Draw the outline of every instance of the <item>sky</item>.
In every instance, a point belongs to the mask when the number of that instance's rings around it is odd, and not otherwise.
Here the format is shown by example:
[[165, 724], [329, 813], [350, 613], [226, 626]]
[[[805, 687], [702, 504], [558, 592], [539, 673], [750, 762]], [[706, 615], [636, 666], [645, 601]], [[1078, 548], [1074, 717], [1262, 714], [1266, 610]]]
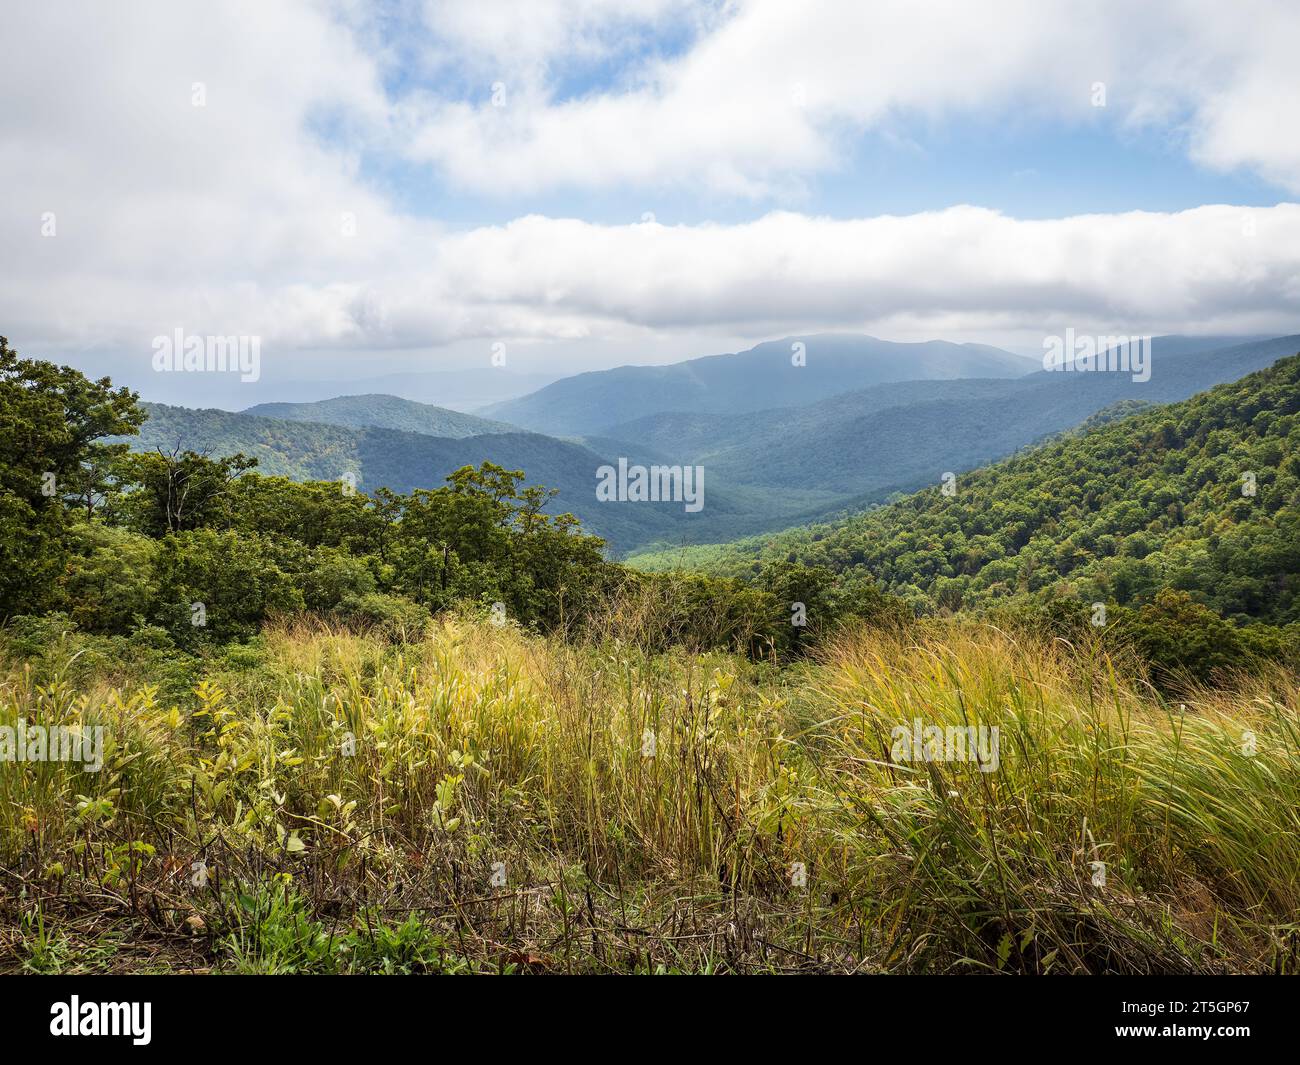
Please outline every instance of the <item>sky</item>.
[[850, 330], [898, 340], [965, 339], [1032, 351], [1067, 328], [1104, 334], [1300, 332], [1300, 4], [1284, 1], [1098, 3], [835, 0], [624, 0], [247, 2], [0, 3], [0, 330], [19, 351], [115, 376], [152, 398], [154, 338], [174, 334], [258, 336], [268, 381], [351, 380], [398, 372], [484, 367], [550, 375], [738, 350], [773, 337]]

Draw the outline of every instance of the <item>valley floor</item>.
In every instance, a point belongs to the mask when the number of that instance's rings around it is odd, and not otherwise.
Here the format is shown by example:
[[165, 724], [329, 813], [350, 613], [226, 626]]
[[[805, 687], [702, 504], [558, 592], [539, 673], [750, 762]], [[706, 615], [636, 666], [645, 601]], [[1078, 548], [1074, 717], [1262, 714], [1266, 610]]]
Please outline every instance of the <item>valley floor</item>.
[[0, 725], [103, 727], [103, 768], [92, 774], [75, 762], [0, 763], [0, 972], [858, 972], [1185, 973], [1295, 971], [1300, 965], [1300, 679], [1281, 672], [1168, 700], [1087, 651], [949, 621], [898, 637], [864, 631], [833, 640], [816, 661], [783, 668], [723, 655], [646, 655], [624, 644], [578, 647], [469, 619], [446, 619], [416, 642], [396, 644], [307, 622], [283, 625], [207, 661], [197, 676], [120, 661], [82, 636], [8, 654], [0, 679]]

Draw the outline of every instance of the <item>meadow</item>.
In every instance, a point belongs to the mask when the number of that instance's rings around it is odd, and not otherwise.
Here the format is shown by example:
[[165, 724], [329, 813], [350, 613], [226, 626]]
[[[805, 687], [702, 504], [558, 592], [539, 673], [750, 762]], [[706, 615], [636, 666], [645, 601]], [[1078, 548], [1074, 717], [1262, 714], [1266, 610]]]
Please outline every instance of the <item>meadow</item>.
[[[901, 628], [846, 627], [793, 664], [679, 647], [656, 654], [628, 614], [578, 640], [536, 635], [473, 612], [445, 615], [403, 634], [300, 617], [271, 623], [249, 643], [194, 657], [68, 630], [54, 619], [0, 636], [0, 722], [104, 728], [104, 768], [91, 774], [72, 761], [0, 765], [0, 972], [468, 973], [528, 972], [1137, 973], [1295, 972], [1300, 966], [1300, 679], [1278, 666], [1171, 695], [1147, 682], [1141, 666], [1093, 647], [964, 619], [932, 620]], [[891, 731], [919, 719], [927, 725], [999, 728], [997, 770], [971, 762], [891, 758]]]

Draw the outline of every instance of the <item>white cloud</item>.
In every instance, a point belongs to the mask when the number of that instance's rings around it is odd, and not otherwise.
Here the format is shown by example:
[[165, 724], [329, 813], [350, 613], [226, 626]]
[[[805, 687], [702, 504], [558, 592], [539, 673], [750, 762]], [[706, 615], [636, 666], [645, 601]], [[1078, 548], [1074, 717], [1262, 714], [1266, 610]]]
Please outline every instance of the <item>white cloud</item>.
[[[1025, 221], [973, 207], [904, 217], [834, 220], [781, 211], [738, 225], [616, 226], [536, 216], [460, 231], [402, 211], [363, 174], [409, 118], [384, 85], [393, 57], [374, 43], [374, 24], [365, 10], [286, 1], [274, 4], [37, 5], [3, 15], [7, 51], [0, 82], [0, 329], [25, 351], [54, 354], [92, 345], [148, 353], [152, 337], [180, 326], [197, 333], [259, 333], [272, 350], [428, 348], [483, 339], [627, 341], [658, 336], [751, 336], [848, 326], [887, 334], [975, 335], [1075, 324], [1132, 332], [1293, 330], [1300, 301], [1300, 206], [1253, 209], [1254, 236], [1236, 207]], [[687, 17], [673, 0], [647, 0], [629, 16], [598, 5], [560, 33], [544, 19], [520, 18], [513, 37], [499, 10], [457, 5], [440, 33], [466, 62], [493, 66], [512, 54], [537, 75], [542, 98], [518, 108], [443, 107], [417, 148], [468, 179], [536, 184], [677, 181], [754, 194], [836, 161], [837, 123], [866, 124], [899, 114], [993, 107], [1086, 108], [1089, 83], [1102, 79], [1140, 122], [1193, 106], [1191, 149], [1212, 166], [1251, 165], [1285, 180], [1297, 146], [1280, 117], [1296, 80], [1286, 62], [1285, 18], [1270, 4], [1238, 16], [1180, 4], [1176, 37], [1148, 38], [1157, 15], [1135, 15], [1121, 28], [1111, 6], [1064, 31], [1052, 28], [1036, 4], [1000, 6], [995, 13], [916, 16], [914, 4], [878, 4], [833, 14], [798, 5], [740, 4], [677, 59], [655, 59], [628, 88], [554, 104], [543, 88], [572, 50], [593, 57], [628, 54], [622, 32]], [[1133, 80], [1123, 39], [1170, 41], [1166, 59]], [[57, 215], [57, 237], [41, 236], [43, 213]], [[205, 84], [207, 106], [192, 107], [192, 83]], [[550, 11], [575, 11], [577, 0], [552, 0]], [[343, 233], [343, 214], [355, 217], [355, 235]], [[1204, 13], [1204, 29], [1182, 14]], [[788, 92], [802, 82], [802, 105]]]
[[1300, 141], [1293, 135], [1300, 94], [1294, 48], [1300, 37], [1300, 7], [1285, 0], [1250, 0], [1232, 5], [1195, 0], [1137, 5], [1121, 0], [1085, 5], [1054, 0], [999, 0], [976, 4], [960, 0], [747, 0], [734, 5], [680, 57], [648, 60], [623, 87], [578, 97], [553, 98], [535, 78], [541, 59], [554, 84], [572, 55], [550, 19], [522, 20], [510, 33], [483, 16], [474, 21], [480, 32], [453, 35], [470, 54], [490, 55], [508, 86], [516, 75], [527, 90], [495, 108], [489, 100], [427, 99], [406, 113], [409, 155], [432, 164], [460, 187], [488, 194], [519, 195], [559, 188], [612, 188], [624, 185], [675, 186], [760, 198], [790, 193], [803, 177], [835, 167], [847, 140], [899, 118], [1042, 117], [1079, 124], [1097, 121], [1092, 86], [1105, 84], [1107, 112], [1131, 127], [1164, 137], [1168, 121], [1182, 125], [1195, 160], [1215, 168], [1247, 167], [1289, 190], [1300, 190]]
[[962, 332], [1085, 323], [1137, 332], [1295, 329], [1300, 301], [1300, 205], [1264, 209], [1213, 206], [1177, 213], [1130, 213], [1031, 222], [972, 207], [901, 217], [835, 220], [778, 211], [749, 224], [723, 226], [600, 225], [534, 216], [441, 239], [418, 285], [402, 282], [372, 295], [419, 332], [437, 331], [449, 306], [461, 309], [456, 334], [570, 337], [638, 327], [657, 330], [724, 329], [755, 336], [833, 326], [864, 328], [940, 321]]
[[[259, 307], [300, 285], [325, 300], [331, 284], [377, 270], [393, 246], [430, 240], [437, 226], [401, 217], [357, 176], [358, 158], [321, 141], [312, 124], [348, 129], [357, 145], [386, 120], [388, 105], [374, 64], [348, 33], [311, 3], [36, 5], [5, 15], [6, 61], [0, 68], [0, 188], [2, 315], [9, 334], [76, 342], [140, 343], [185, 313], [240, 332], [261, 313]], [[313, 334], [344, 327], [327, 319], [310, 323]], [[344, 236], [343, 214], [355, 217], [356, 236]], [[43, 235], [42, 218], [54, 215], [55, 236]], [[195, 106], [197, 82], [205, 106]]]
[[721, 332], [751, 337], [841, 327], [892, 334], [926, 332], [966, 337], [1074, 325], [1128, 333], [1295, 331], [1300, 300], [1300, 205], [1259, 209], [1213, 206], [1173, 214], [1135, 213], [1028, 222], [972, 207], [901, 217], [835, 220], [782, 212], [733, 226], [607, 226], [538, 216], [401, 246], [399, 259], [411, 267], [372, 276], [353, 275], [327, 284], [228, 282], [196, 290], [163, 282], [70, 278], [18, 285], [8, 291], [37, 318], [56, 324], [74, 304], [80, 321], [121, 330], [120, 341], [141, 343], [177, 322], [197, 331], [257, 333], [275, 348], [421, 348], [474, 339], [571, 339], [628, 337], [638, 331]]

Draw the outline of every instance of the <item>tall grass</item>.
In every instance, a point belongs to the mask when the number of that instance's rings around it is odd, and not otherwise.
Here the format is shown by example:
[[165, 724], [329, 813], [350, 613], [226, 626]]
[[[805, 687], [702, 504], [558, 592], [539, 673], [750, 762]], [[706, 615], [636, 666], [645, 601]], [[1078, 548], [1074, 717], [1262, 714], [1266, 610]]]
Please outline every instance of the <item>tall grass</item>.
[[[1300, 755], [1295, 732], [1296, 682], [1285, 677], [1234, 692], [1197, 693], [1171, 706], [1149, 688], [1062, 644], [1018, 640], [995, 630], [948, 626], [917, 641], [880, 636], [843, 638], [827, 652], [817, 683], [825, 750], [810, 801], [830, 817], [842, 856], [836, 868], [850, 896], [883, 900], [869, 908], [877, 928], [894, 918], [884, 948], [888, 962], [1023, 969], [1194, 971], [1244, 963], [1255, 968], [1271, 962], [1276, 939], [1292, 935], [1300, 896]], [[916, 718], [942, 726], [980, 724], [1000, 728], [1001, 754], [998, 771], [985, 773], [974, 763], [890, 763], [888, 729]]]
[[[103, 723], [111, 740], [104, 771], [91, 775], [68, 763], [0, 766], [0, 865], [4, 968], [17, 968], [66, 937], [84, 957], [106, 933], [153, 944], [161, 967], [338, 971], [336, 942], [380, 971], [485, 969], [569, 971], [1257, 971], [1294, 968], [1300, 892], [1300, 764], [1296, 678], [1279, 673], [1171, 702], [1090, 651], [955, 622], [903, 634], [856, 631], [831, 640], [816, 661], [782, 668], [720, 653], [649, 652], [623, 639], [636, 625], [611, 626], [579, 646], [468, 618], [446, 618], [404, 645], [303, 620], [268, 629], [256, 654], [216, 661], [184, 701], [162, 701], [146, 676], [102, 684], [53, 649], [39, 662], [11, 660], [0, 682], [0, 723]], [[892, 759], [891, 730], [918, 720], [938, 726], [998, 726], [998, 770], [971, 763]], [[139, 949], [101, 966], [140, 967]]]

